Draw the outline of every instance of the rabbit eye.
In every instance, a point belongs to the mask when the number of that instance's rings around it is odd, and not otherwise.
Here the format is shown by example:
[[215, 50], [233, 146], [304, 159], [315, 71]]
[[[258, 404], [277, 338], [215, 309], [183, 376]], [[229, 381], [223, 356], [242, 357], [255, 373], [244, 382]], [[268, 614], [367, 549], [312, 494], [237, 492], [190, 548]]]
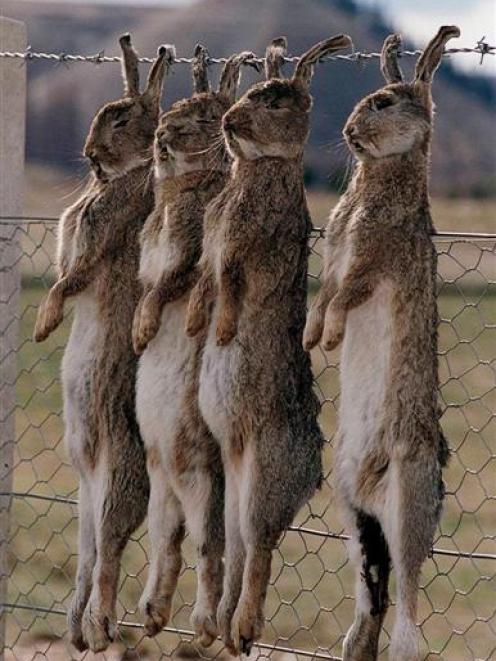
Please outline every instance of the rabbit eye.
[[119, 128], [123, 127], [127, 125], [129, 121], [129, 119], [123, 119], [119, 121], [114, 125], [115, 128]]
[[270, 101], [266, 104], [268, 109], [278, 109], [281, 107], [278, 101], [277, 100], [274, 100]]
[[389, 97], [385, 97], [374, 100], [374, 105], [375, 109], [379, 111], [385, 108], [389, 107], [393, 105], [393, 99]]

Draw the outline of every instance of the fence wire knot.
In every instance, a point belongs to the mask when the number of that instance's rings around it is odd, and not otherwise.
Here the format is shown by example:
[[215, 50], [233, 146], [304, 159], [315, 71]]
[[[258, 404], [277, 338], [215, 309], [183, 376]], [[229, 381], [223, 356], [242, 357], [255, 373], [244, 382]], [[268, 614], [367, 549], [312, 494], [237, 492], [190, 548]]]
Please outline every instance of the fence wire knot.
[[485, 41], [486, 37], [484, 36], [479, 40], [477, 42], [477, 47], [481, 54], [481, 55], [479, 63], [481, 65], [483, 64], [483, 60], [485, 55], [490, 54], [493, 48]]
[[104, 60], [105, 55], [105, 51], [106, 50], [102, 49], [92, 57], [93, 60], [95, 65], [101, 65]]

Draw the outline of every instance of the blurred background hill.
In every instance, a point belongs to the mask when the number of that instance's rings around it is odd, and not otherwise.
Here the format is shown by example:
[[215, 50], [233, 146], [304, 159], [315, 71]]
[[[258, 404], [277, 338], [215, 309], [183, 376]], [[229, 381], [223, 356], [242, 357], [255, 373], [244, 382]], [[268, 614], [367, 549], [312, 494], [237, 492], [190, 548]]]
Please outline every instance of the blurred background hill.
[[[113, 4], [3, 0], [1, 5], [3, 14], [27, 22], [29, 44], [33, 50], [92, 54], [104, 49], [106, 54], [119, 54], [117, 39], [123, 31], [131, 31], [135, 45], [142, 55], [153, 56], [159, 43], [175, 43], [179, 55], [190, 56], [197, 41], [204, 43], [213, 56], [224, 56], [247, 48], [261, 55], [270, 39], [281, 34], [288, 35], [290, 54], [299, 54], [315, 42], [336, 32], [347, 32], [353, 37], [357, 50], [376, 51], [392, 28], [368, 0], [360, 4], [352, 0], [204, 0], [150, 6], [145, 3]], [[437, 114], [433, 153], [433, 191], [444, 196], [487, 196], [496, 194], [495, 173], [496, 135], [495, 130], [495, 79], [488, 76], [468, 74], [445, 60], [435, 82]], [[59, 64], [35, 62], [28, 65], [29, 79], [27, 154], [30, 163], [61, 168], [69, 173], [85, 171], [80, 153], [92, 116], [101, 104], [121, 94], [120, 65]], [[312, 187], [337, 189], [342, 184], [348, 154], [346, 149], [336, 147], [344, 121], [358, 99], [382, 83], [377, 59], [362, 64], [338, 62], [318, 67], [312, 90], [315, 102], [312, 118], [312, 129], [306, 156], [307, 184]], [[186, 65], [177, 65], [167, 80], [163, 106], [190, 93], [190, 75]], [[413, 58], [404, 58], [404, 72], [411, 75]], [[245, 72], [245, 86], [257, 78], [252, 72]], [[413, 46], [405, 30], [405, 45]], [[462, 36], [457, 45], [473, 45], [464, 40]], [[216, 78], [219, 67], [212, 67], [212, 76]], [[432, 34], [439, 27], [433, 23]]]

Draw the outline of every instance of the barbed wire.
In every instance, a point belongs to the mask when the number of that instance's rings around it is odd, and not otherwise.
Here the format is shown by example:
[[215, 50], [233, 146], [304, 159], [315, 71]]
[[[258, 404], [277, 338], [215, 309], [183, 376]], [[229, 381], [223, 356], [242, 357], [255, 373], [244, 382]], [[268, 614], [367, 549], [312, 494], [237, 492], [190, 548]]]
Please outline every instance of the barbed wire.
[[[63, 52], [56, 53], [34, 52], [29, 45], [23, 52], [0, 51], [0, 58], [15, 59], [20, 59], [24, 61], [53, 61], [57, 63], [87, 62], [97, 65], [107, 63], [121, 63], [121, 56], [106, 56], [104, 49], [93, 55], [74, 54]], [[475, 53], [480, 55], [480, 64], [482, 64], [485, 55], [496, 55], [496, 47], [487, 43], [484, 35], [473, 47], [451, 48], [444, 51], [445, 56], [464, 53]], [[350, 54], [327, 56], [321, 61], [339, 61], [358, 62], [362, 60], [377, 59], [381, 57], [380, 52], [370, 52], [354, 51]], [[398, 57], [417, 57], [424, 51], [418, 50], [403, 50], [398, 53]], [[208, 57], [207, 64], [223, 64], [227, 61], [227, 57]], [[183, 57], [176, 57], [171, 63], [176, 64], [189, 64], [193, 63], [193, 58]], [[284, 62], [293, 63], [299, 62], [300, 56], [289, 56], [284, 58]], [[155, 58], [139, 57], [138, 62], [152, 64]], [[264, 64], [265, 58], [258, 57], [255, 61], [260, 64]]]

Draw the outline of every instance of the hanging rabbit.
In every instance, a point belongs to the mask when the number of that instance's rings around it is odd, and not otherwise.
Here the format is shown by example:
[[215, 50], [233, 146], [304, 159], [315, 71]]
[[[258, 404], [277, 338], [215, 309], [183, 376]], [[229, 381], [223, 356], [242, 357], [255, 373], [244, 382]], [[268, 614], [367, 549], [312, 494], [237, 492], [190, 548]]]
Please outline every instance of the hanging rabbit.
[[36, 341], [42, 341], [62, 322], [65, 299], [75, 296], [75, 316], [62, 364], [65, 438], [71, 459], [80, 476], [78, 564], [75, 593], [68, 615], [69, 631], [73, 644], [81, 651], [89, 647], [94, 652], [105, 650], [116, 634], [116, 598], [121, 556], [128, 539], [145, 518], [149, 489], [144, 450], [135, 415], [135, 381], [137, 360], [132, 348], [131, 327], [134, 309], [139, 296], [139, 234], [146, 218], [153, 208], [154, 196], [150, 178], [153, 138], [158, 119], [164, 70], [173, 57], [172, 47], [161, 47], [149, 75], [145, 92], [139, 93], [138, 59], [128, 34], [120, 38], [123, 57], [124, 97], [105, 105], [94, 118], [83, 152], [91, 162], [92, 174], [88, 187], [79, 200], [65, 211], [61, 218], [58, 245], [58, 279], [39, 309], [34, 333]]
[[309, 129], [311, 101], [309, 89], [315, 63], [324, 56], [351, 44], [349, 37], [338, 36], [317, 44], [302, 56], [291, 79], [282, 79], [280, 70], [286, 45], [285, 39], [274, 40], [266, 52], [266, 82], [254, 85], [223, 117], [223, 130], [228, 149], [234, 158], [233, 175], [221, 194], [207, 207], [200, 278], [190, 298], [187, 323], [188, 334], [193, 335], [209, 325], [200, 374], [199, 402], [202, 414], [221, 447], [226, 483], [225, 523], [226, 527], [225, 580], [217, 617], [221, 635], [231, 653], [249, 653], [253, 642], [260, 637], [263, 626], [263, 609], [270, 573], [272, 550], [300, 508], [320, 485], [322, 437], [317, 421], [318, 404], [312, 389], [310, 361], [301, 344], [306, 311], [308, 251], [307, 242], [311, 226], [304, 190], [302, 156]]
[[384, 41], [380, 66], [388, 84], [357, 104], [343, 131], [350, 148], [359, 161], [349, 186], [333, 213], [326, 233], [326, 256], [322, 287], [310, 310], [304, 336], [305, 349], [311, 349], [322, 337], [324, 349], [331, 350], [342, 342], [340, 418], [334, 474], [347, 524], [352, 534], [351, 554], [356, 565], [357, 587], [355, 620], [344, 641], [344, 661], [371, 661], [377, 658], [380, 629], [388, 606], [388, 583], [391, 559], [396, 573], [396, 615], [388, 657], [393, 661], [417, 661], [419, 653], [415, 619], [421, 566], [430, 551], [443, 500], [442, 468], [448, 459], [448, 449], [439, 424], [437, 343], [436, 252], [431, 236], [433, 229], [429, 205], [428, 180], [433, 114], [431, 91], [432, 78], [441, 61], [446, 41], [460, 35], [457, 26], [442, 27], [417, 61], [413, 83], [404, 83], [397, 60], [400, 38], [394, 34]]
[[224, 539], [224, 477], [219, 448], [209, 431], [198, 408], [198, 386], [201, 352], [205, 337], [203, 332], [192, 342], [185, 334], [185, 319], [190, 291], [197, 277], [197, 263], [201, 255], [205, 206], [224, 188], [229, 172], [229, 160], [221, 139], [221, 119], [235, 99], [242, 64], [254, 61], [253, 53], [242, 53], [229, 58], [222, 71], [218, 91], [210, 91], [207, 75], [208, 53], [198, 45], [193, 63], [195, 93], [191, 98], [177, 102], [161, 118], [155, 141], [156, 206], [143, 228], [140, 273], [145, 291], [136, 311], [133, 334], [135, 350], [141, 354], [137, 383], [137, 415], [147, 451], [147, 463], [151, 489], [148, 516], [151, 545], [151, 562], [147, 583], [141, 600], [146, 632], [154, 636], [168, 623], [172, 601], [181, 565], [181, 546], [186, 524], [198, 550], [198, 587], [196, 604], [191, 619], [198, 641], [204, 646], [210, 645], [217, 635], [216, 612], [222, 591]]

